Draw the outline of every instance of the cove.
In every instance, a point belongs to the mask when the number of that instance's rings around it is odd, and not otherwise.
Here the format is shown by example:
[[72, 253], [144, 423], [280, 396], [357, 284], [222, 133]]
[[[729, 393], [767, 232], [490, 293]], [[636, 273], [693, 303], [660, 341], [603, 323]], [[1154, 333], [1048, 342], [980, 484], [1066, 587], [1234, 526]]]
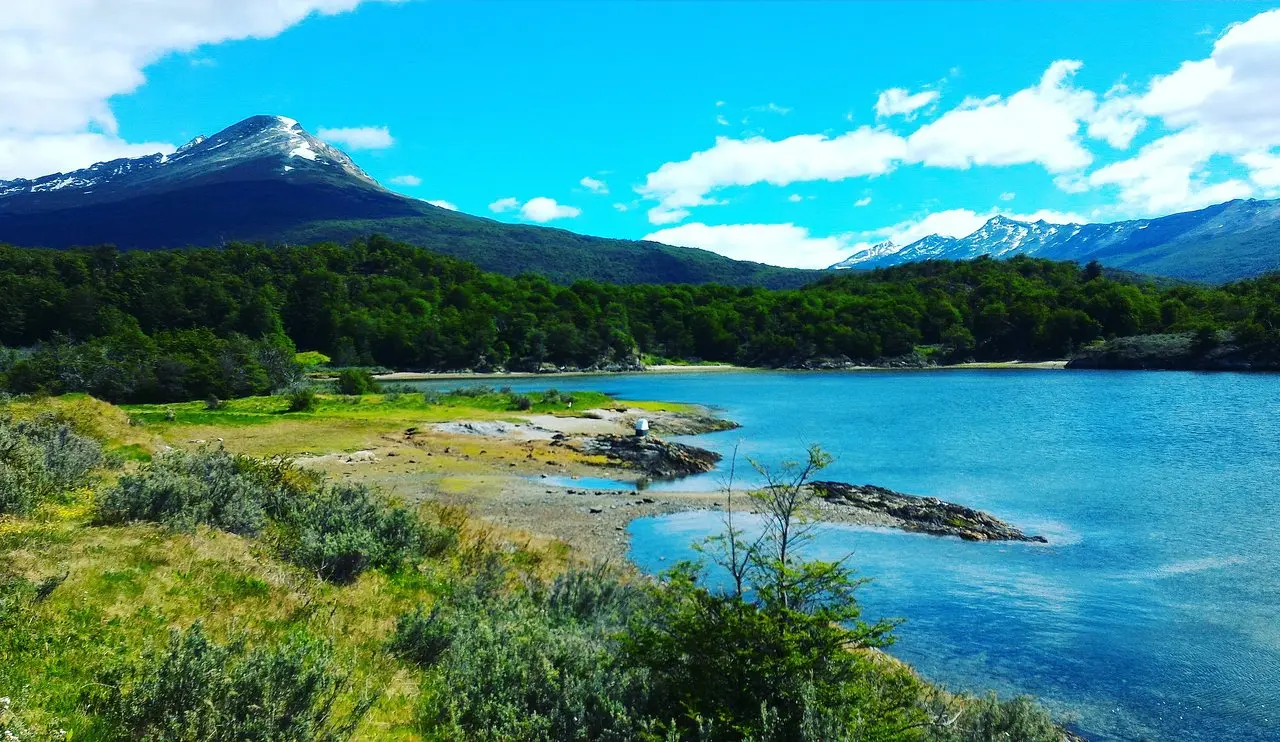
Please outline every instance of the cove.
[[[1280, 378], [1271, 375], [1017, 370], [991, 371], [663, 374], [512, 381], [517, 389], [592, 389], [630, 398], [709, 404], [743, 428], [695, 438], [697, 444], [726, 453], [734, 447], [768, 462], [801, 454], [806, 443], [818, 441], [838, 458], [823, 478], [877, 484], [913, 494], [931, 495], [988, 511], [1026, 531], [1048, 537], [1048, 545], [972, 543], [913, 534], [833, 525], [822, 528], [814, 557], [850, 557], [860, 574], [875, 580], [860, 593], [867, 617], [905, 617], [891, 652], [930, 678], [954, 689], [1034, 694], [1094, 740], [1280, 740]], [[654, 573], [692, 555], [691, 544], [720, 530], [719, 513], [685, 513], [632, 523], [632, 559]], [[714, 489], [722, 471], [651, 488]]]

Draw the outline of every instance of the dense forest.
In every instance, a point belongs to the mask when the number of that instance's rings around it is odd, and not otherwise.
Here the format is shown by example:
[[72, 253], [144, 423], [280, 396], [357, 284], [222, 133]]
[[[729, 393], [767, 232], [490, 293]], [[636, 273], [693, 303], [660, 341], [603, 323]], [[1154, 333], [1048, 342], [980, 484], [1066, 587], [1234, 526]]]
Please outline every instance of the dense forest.
[[796, 366], [824, 358], [872, 363], [926, 351], [948, 361], [1062, 358], [1099, 339], [1167, 332], [1194, 332], [1213, 343], [1218, 331], [1230, 332], [1242, 345], [1272, 353], [1280, 344], [1280, 275], [1215, 287], [1190, 284], [1163, 285], [1105, 273], [1098, 267], [1026, 258], [924, 263], [832, 276], [794, 291], [704, 285], [616, 285], [582, 281], [564, 287], [537, 275], [510, 277], [485, 272], [473, 265], [377, 236], [353, 243], [269, 248], [241, 243], [218, 249], [123, 253], [109, 247], [63, 251], [0, 247], [0, 346], [0, 372], [9, 391], [87, 392], [113, 401], [161, 401], [263, 393], [290, 380], [295, 349], [322, 351], [338, 366], [369, 365], [429, 370], [537, 370], [548, 365], [584, 368], [634, 364], [641, 356], [728, 362], [757, 366]]

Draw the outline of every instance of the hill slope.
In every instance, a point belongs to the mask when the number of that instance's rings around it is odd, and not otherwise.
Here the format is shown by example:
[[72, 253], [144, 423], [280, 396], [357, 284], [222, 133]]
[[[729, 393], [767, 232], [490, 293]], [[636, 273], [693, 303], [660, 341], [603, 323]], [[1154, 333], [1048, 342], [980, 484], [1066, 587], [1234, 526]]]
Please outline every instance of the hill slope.
[[1269, 271], [1280, 270], [1280, 201], [1237, 200], [1194, 211], [1161, 217], [1104, 224], [1051, 224], [1043, 221], [1021, 222], [1001, 216], [993, 217], [976, 232], [961, 238], [933, 235], [903, 247], [882, 244], [840, 262], [831, 268], [867, 269], [932, 259], [965, 260], [984, 255], [1001, 258], [1020, 254], [1083, 263], [1096, 260], [1109, 267], [1188, 280], [1220, 282], [1257, 276]]
[[110, 243], [129, 250], [220, 245], [234, 240], [274, 243], [349, 240], [376, 232], [476, 263], [486, 269], [509, 275], [535, 271], [561, 283], [586, 278], [620, 283], [667, 282], [795, 287], [821, 274], [732, 260], [708, 251], [643, 242], [592, 237], [552, 228], [507, 224], [443, 209], [384, 189], [342, 152], [308, 134], [295, 120], [274, 116], [254, 116], [212, 136], [197, 138], [173, 154], [104, 162], [84, 170], [32, 180], [0, 181], [0, 242], [23, 246], [65, 247]]

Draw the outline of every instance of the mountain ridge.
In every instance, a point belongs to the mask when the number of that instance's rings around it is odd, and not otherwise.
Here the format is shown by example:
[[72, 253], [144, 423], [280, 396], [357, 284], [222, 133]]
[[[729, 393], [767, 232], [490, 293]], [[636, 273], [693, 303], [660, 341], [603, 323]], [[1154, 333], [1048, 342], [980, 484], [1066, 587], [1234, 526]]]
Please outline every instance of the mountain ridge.
[[507, 274], [538, 273], [562, 284], [584, 279], [623, 283], [719, 283], [783, 288], [798, 287], [824, 274], [735, 260], [708, 251], [651, 242], [593, 237], [551, 227], [511, 224], [446, 209], [385, 189], [340, 150], [309, 134], [296, 120], [281, 116], [253, 116], [208, 137], [196, 137], [173, 153], [109, 161], [73, 172], [0, 182], [0, 241], [21, 246], [61, 248], [108, 244], [124, 249], [155, 249], [221, 245], [235, 241], [273, 244], [328, 241], [347, 242], [377, 233], [472, 262], [484, 269]]
[[870, 269], [924, 260], [970, 260], [984, 255], [996, 258], [1023, 255], [1084, 263], [1096, 260], [1110, 267], [1189, 280], [1225, 281], [1254, 276], [1280, 269], [1280, 200], [1239, 199], [1196, 210], [1159, 217], [1106, 223], [1070, 224], [1020, 221], [996, 214], [971, 234], [960, 237], [931, 235], [891, 251], [882, 248], [885, 242], [830, 266], [831, 270]]

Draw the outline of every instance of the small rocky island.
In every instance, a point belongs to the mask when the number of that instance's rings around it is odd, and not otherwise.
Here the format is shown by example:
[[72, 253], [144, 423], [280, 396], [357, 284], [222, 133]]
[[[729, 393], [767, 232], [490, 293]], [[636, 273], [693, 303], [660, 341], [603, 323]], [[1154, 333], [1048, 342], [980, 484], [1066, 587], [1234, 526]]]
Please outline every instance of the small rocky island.
[[[609, 465], [643, 472], [646, 477], [656, 479], [672, 479], [711, 471], [722, 458], [720, 454], [704, 449], [684, 444], [666, 441], [652, 436], [601, 435], [580, 439], [575, 446], [584, 453], [606, 457]], [[559, 442], [568, 445], [569, 439], [563, 436]]]
[[896, 521], [893, 525], [904, 530], [946, 536], [954, 536], [973, 541], [1014, 541], [1048, 543], [1044, 537], [1029, 535], [987, 513], [936, 498], [915, 496], [872, 485], [854, 485], [840, 482], [818, 481], [809, 485], [822, 499], [824, 506], [838, 509], [853, 508], [885, 515]]

